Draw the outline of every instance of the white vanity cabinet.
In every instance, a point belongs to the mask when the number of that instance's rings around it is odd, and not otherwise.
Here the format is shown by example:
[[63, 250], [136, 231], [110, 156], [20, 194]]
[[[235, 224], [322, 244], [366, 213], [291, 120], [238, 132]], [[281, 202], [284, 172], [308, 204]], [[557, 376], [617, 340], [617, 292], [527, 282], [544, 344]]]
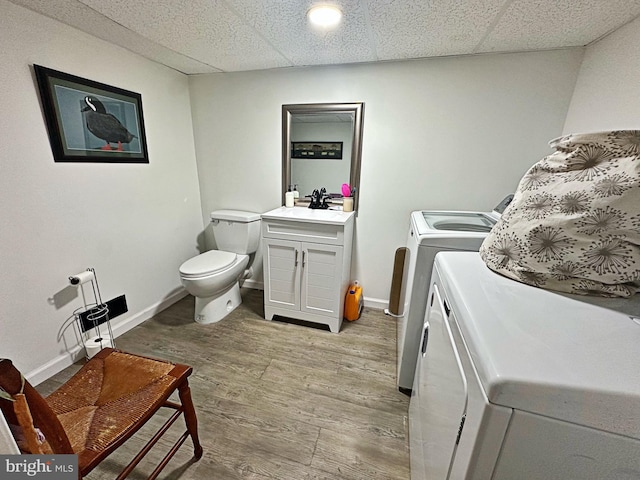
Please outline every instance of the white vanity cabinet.
[[269, 321], [276, 315], [329, 325], [331, 332], [337, 333], [342, 325], [345, 297], [350, 280], [350, 271], [354, 218], [354, 213], [330, 210], [315, 210], [299, 207], [288, 208], [281, 207], [262, 215], [262, 237], [264, 268], [264, 296], [265, 318]]

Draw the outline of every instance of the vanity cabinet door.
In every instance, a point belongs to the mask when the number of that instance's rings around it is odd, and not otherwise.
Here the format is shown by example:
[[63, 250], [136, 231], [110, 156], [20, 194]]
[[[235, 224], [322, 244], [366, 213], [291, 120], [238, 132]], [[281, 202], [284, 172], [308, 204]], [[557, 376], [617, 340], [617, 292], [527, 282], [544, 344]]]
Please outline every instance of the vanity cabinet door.
[[301, 294], [300, 283], [301, 270], [300, 265], [302, 254], [301, 242], [264, 238], [265, 305], [292, 310], [300, 310], [300, 298]]
[[338, 246], [302, 242], [302, 266], [301, 301], [301, 310], [308, 313], [322, 315], [341, 316], [340, 308], [341, 290], [341, 272], [343, 264], [343, 247]]

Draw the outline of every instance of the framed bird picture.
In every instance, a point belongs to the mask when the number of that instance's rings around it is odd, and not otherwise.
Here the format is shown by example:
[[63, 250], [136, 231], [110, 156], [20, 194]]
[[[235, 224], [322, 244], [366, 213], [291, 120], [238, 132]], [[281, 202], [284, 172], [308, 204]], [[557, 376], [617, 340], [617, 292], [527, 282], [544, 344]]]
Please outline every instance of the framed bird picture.
[[148, 157], [141, 98], [140, 94], [36, 65], [34, 66], [54, 158], [55, 162], [90, 162], [149, 163]]

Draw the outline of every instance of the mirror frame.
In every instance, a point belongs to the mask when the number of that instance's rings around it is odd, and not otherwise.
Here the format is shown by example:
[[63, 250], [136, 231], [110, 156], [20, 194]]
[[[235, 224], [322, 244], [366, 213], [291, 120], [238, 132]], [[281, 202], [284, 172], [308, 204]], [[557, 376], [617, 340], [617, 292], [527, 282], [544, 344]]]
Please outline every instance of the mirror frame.
[[351, 156], [350, 183], [351, 187], [356, 189], [356, 194], [354, 200], [354, 212], [358, 210], [360, 191], [360, 180], [364, 107], [364, 102], [355, 103], [327, 103], [305, 104], [290, 104], [282, 106], [282, 201], [284, 206], [286, 190], [291, 183], [291, 153], [290, 149], [291, 141], [291, 124], [293, 115], [309, 114], [354, 113], [354, 123]]

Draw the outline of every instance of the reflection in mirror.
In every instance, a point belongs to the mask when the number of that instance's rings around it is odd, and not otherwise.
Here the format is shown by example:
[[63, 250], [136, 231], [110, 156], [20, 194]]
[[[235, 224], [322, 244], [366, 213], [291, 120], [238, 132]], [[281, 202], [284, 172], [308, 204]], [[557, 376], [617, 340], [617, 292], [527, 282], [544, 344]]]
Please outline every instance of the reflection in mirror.
[[[354, 115], [350, 112], [341, 114], [300, 114], [292, 115], [290, 130], [290, 138], [292, 143], [301, 142], [311, 151], [291, 152], [291, 184], [298, 184], [298, 189], [303, 196], [311, 193], [315, 188], [325, 187], [329, 194], [340, 194], [342, 183], [350, 183], [351, 155]], [[330, 145], [342, 146], [341, 152], [321, 149], [326, 142]]]
[[[354, 210], [358, 203], [364, 103], [359, 103], [339, 104], [317, 104], [283, 105], [282, 109], [283, 119], [283, 197], [289, 185], [297, 185], [301, 201], [315, 189], [326, 188], [327, 193], [332, 194], [341, 201], [341, 185], [348, 182], [355, 189]], [[293, 153], [292, 142], [303, 143], [302, 148]]]

